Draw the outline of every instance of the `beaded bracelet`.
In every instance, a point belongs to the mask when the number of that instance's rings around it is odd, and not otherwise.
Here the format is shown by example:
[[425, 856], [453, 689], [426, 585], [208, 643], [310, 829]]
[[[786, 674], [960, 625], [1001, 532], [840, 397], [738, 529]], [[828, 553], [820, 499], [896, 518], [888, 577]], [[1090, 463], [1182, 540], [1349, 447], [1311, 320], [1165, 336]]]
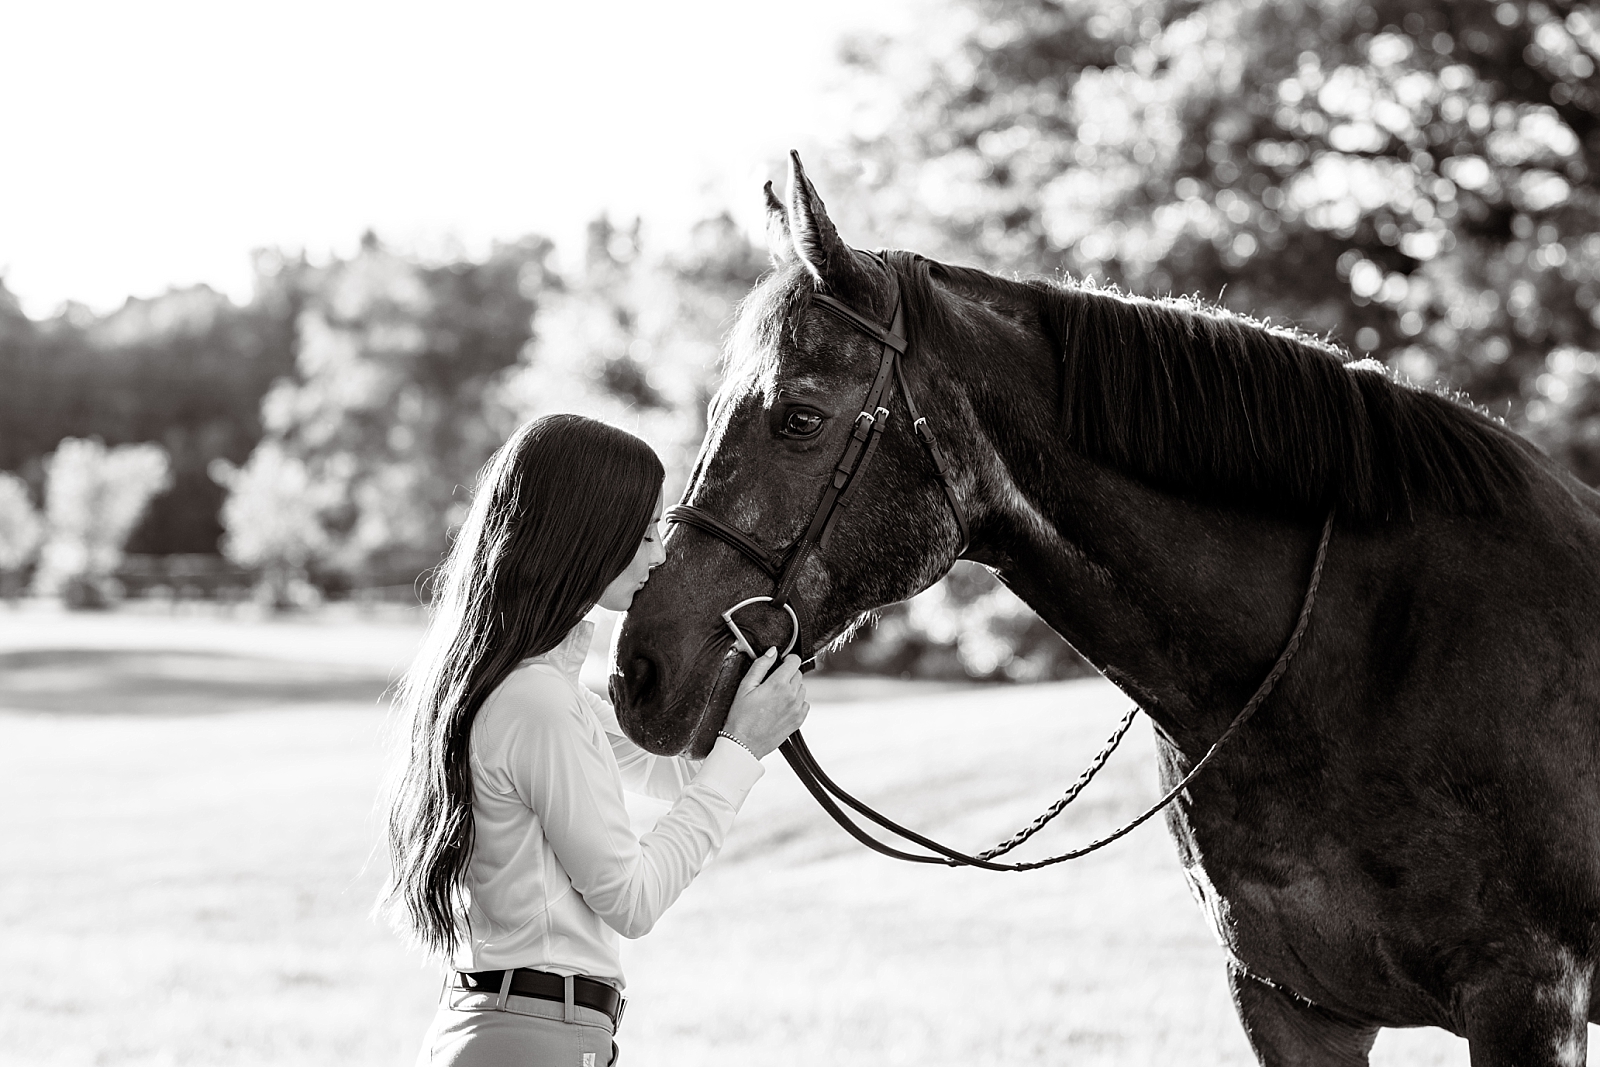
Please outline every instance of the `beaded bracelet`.
[[750, 746], [737, 737], [724, 730], [719, 730], [717, 736], [725, 738], [745, 749], [753, 758], [759, 759], [750, 747]]

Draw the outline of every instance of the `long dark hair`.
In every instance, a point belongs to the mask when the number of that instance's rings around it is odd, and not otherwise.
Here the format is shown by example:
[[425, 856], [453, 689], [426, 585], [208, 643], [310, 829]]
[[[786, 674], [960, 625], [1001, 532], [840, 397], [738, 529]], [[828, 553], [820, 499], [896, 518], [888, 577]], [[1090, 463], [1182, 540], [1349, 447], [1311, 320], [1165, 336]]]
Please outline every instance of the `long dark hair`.
[[523, 659], [550, 651], [580, 621], [632, 559], [651, 519], [665, 472], [650, 446], [623, 430], [582, 416], [556, 413], [522, 425], [483, 468], [469, 512], [439, 573], [434, 614], [422, 650], [399, 686], [397, 704], [402, 713], [406, 750], [390, 790], [387, 839], [392, 872], [380, 905], [399, 927], [430, 953], [451, 953], [466, 933], [465, 876], [473, 846], [472, 783], [468, 754], [472, 722], [486, 699]]

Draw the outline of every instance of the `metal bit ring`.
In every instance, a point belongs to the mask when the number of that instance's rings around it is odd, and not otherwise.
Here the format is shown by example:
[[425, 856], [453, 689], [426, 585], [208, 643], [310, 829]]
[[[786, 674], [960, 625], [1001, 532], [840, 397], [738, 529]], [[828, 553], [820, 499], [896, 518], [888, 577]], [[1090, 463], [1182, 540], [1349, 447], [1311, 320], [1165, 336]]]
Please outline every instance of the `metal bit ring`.
[[[770, 596], [755, 596], [742, 601], [723, 612], [721, 616], [734, 638], [736, 649], [753, 660], [759, 657], [734, 620], [734, 613], [749, 605], [762, 602], [773, 602], [774, 598]], [[780, 660], [794, 650], [799, 637], [800, 625], [796, 614], [788, 602], [778, 605], [789, 614], [792, 624], [792, 632], [787, 646], [779, 658]]]

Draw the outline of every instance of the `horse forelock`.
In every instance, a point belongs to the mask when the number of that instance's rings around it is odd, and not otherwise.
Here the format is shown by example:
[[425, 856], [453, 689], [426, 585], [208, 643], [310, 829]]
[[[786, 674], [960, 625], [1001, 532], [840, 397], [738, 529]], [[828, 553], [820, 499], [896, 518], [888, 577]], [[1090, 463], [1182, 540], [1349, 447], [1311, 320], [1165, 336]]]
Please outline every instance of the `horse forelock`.
[[1147, 298], [1080, 284], [1040, 279], [1012, 281], [978, 269], [941, 264], [905, 252], [885, 255], [901, 281], [910, 337], [955, 352], [993, 349], [997, 317], [966, 314], [973, 300], [1024, 309], [1061, 363], [1056, 425], [1070, 446], [1094, 460], [1190, 497], [1307, 514], [1336, 508], [1346, 520], [1384, 520], [1409, 516], [1422, 507], [1463, 514], [1502, 512], [1524, 498], [1529, 479], [1527, 458], [1508, 429], [1460, 398], [1401, 381], [1370, 359], [1355, 361], [1342, 348], [1296, 329], [1277, 326], [1189, 297]]
[[780, 355], [786, 335], [792, 338], [800, 310], [809, 304], [809, 278], [802, 269], [791, 266], [779, 268], [766, 274], [740, 303], [721, 354], [720, 367], [725, 388], [735, 386], [773, 388], [778, 374]]
[[[766, 274], [740, 304], [720, 358], [725, 389], [760, 392], [769, 404], [773, 401], [780, 386], [823, 392], [834, 382], [837, 371], [817, 350], [807, 357], [807, 346], [801, 343], [804, 324], [819, 286], [807, 270], [788, 263]], [[883, 293], [872, 293], [864, 302], [858, 294], [847, 300], [871, 317], [879, 316], [875, 305], [887, 302]], [[834, 320], [825, 316], [825, 329], [834, 328]]]

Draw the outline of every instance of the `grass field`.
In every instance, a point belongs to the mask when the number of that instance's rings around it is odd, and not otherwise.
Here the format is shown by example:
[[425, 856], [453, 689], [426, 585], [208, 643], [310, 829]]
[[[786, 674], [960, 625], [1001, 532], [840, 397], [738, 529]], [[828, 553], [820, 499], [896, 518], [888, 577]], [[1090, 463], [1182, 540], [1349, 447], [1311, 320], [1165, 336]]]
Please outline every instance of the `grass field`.
[[[374, 801], [387, 722], [380, 695], [417, 640], [416, 623], [350, 618], [268, 623], [203, 615], [71, 615], [0, 610], [0, 1065], [408, 1064], [432, 1010], [439, 974], [366, 917], [381, 874]], [[894, 865], [844, 839], [773, 756], [723, 854], [646, 939], [624, 946], [633, 1000], [620, 1038], [628, 1067], [836, 1064], [1253, 1064], [1222, 981], [1221, 956], [1188, 896], [1163, 828], [1152, 823], [1097, 857], [1041, 872], [1013, 876]], [[975, 848], [1001, 838], [1045, 806], [1095, 750], [1125, 705], [1109, 684], [1089, 681], [1000, 690], [817, 679], [807, 737], [837, 779], [906, 821]], [[1043, 848], [1082, 841], [1154, 797], [1149, 733], [1142, 723], [1087, 797], [1044, 836]], [[1378, 1064], [1465, 1065], [1466, 1044], [1438, 1031], [1387, 1031], [1373, 1058]]]

